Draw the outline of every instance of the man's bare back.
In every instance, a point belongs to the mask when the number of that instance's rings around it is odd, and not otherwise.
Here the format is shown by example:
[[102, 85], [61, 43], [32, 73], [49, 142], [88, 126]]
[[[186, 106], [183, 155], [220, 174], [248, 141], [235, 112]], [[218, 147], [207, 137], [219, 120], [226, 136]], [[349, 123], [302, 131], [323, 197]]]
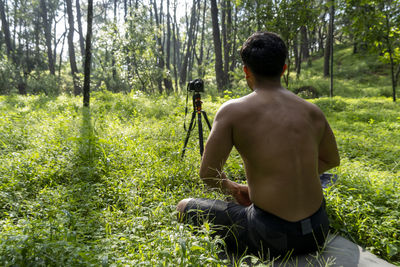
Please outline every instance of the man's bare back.
[[[259, 207], [288, 221], [297, 221], [312, 215], [321, 205], [323, 196], [318, 171], [318, 158], [320, 145], [336, 147], [336, 144], [320, 144], [324, 135], [332, 135], [331, 131], [322, 112], [314, 105], [298, 97], [282, 87], [274, 88], [262, 88], [242, 98], [228, 102], [219, 110], [217, 120], [224, 120], [222, 127], [229, 127], [232, 134], [232, 143], [238, 150], [244, 162], [249, 190], [250, 201]], [[218, 122], [209, 138], [219, 139], [226, 133], [227, 129], [219, 129]], [[214, 172], [209, 168], [212, 164], [219, 172], [221, 169], [214, 165], [219, 163], [204, 162], [203, 167], [210, 170], [203, 170], [203, 175], [207, 176]], [[334, 142], [334, 139], [324, 138], [330, 142]], [[208, 144], [212, 145], [214, 140], [209, 140]]]
[[[274, 33], [258, 32], [248, 38], [241, 49], [241, 55], [245, 77], [249, 87], [253, 92], [239, 99], [229, 101], [221, 106], [214, 119], [213, 126], [207, 141], [200, 169], [200, 178], [212, 188], [218, 188], [233, 197], [237, 203], [201, 198], [180, 200], [177, 207], [182, 220], [190, 221], [197, 226], [205, 218], [217, 225], [225, 227], [215, 229], [217, 235], [224, 236], [227, 247], [256, 254], [263, 253], [267, 249], [273, 255], [282, 255], [291, 251], [295, 253], [308, 253], [317, 250], [324, 242], [329, 230], [329, 220], [323, 204], [323, 195], [319, 175], [325, 171], [339, 165], [340, 161], [334, 135], [321, 110], [316, 106], [298, 97], [281, 86], [281, 78], [287, 67], [286, 63], [287, 48], [282, 39]], [[247, 185], [237, 183], [229, 179], [222, 170], [233, 146], [237, 148], [244, 162], [246, 174]]]

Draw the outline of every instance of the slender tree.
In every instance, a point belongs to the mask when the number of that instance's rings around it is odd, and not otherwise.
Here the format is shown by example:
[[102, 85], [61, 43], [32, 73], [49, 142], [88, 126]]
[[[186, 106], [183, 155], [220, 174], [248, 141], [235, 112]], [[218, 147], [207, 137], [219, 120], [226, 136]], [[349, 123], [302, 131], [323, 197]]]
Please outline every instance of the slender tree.
[[0, 0], [0, 12], [2, 24], [2, 31], [4, 35], [4, 39], [6, 46], [6, 50], [8, 57], [13, 56], [13, 49], [14, 51], [13, 45], [11, 40], [11, 36], [10, 32], [9, 25], [5, 12], [5, 5], [3, 0]]
[[330, 67], [331, 53], [332, 49], [331, 46], [333, 46], [333, 21], [334, 7], [333, 9], [334, 2], [333, 0], [329, 0], [328, 4], [330, 9], [329, 16], [330, 16], [328, 29], [327, 30], [327, 35], [325, 48], [324, 53], [324, 73], [323, 73], [325, 77], [329, 76], [330, 72]]
[[330, 15], [330, 30], [329, 37], [331, 38], [330, 45], [330, 97], [333, 97], [333, 59], [334, 55], [333, 53], [334, 35], [334, 15], [335, 11], [334, 6], [334, 0], [331, 0]]
[[176, 16], [177, 10], [177, 0], [174, 0], [174, 8], [173, 6], [174, 20], [172, 29], [173, 31], [173, 67], [174, 71], [175, 87], [177, 91], [178, 89], [178, 72], [180, 72], [180, 62], [179, 53], [180, 49], [179, 32], [179, 28], [177, 20], [177, 14]]
[[82, 17], [81, 13], [81, 9], [79, 0], [76, 0], [76, 6], [77, 22], [78, 26], [79, 42], [82, 59], [84, 58], [85, 53], [84, 36], [83, 38], [82, 24], [81, 17]]
[[207, 1], [204, 1], [203, 5], [202, 18], [201, 36], [200, 45], [200, 50], [198, 58], [197, 56], [198, 70], [198, 76], [200, 77], [204, 77], [205, 73], [205, 69], [203, 65], [204, 52], [205, 32], [206, 14]]
[[307, 27], [306, 25], [302, 25], [300, 28], [301, 44], [301, 54], [302, 60], [307, 60], [309, 57], [309, 43], [307, 31]]
[[92, 32], [93, 10], [93, 0], [88, 0], [88, 12], [87, 17], [88, 15], [87, 24], [86, 46], [85, 54], [84, 67], [84, 77], [83, 98], [83, 105], [87, 107], [89, 106], [90, 98], [90, 83], [91, 63], [91, 59], [92, 53], [91, 48]]
[[52, 47], [51, 26], [51, 21], [52, 21], [48, 16], [47, 5], [46, 0], [40, 0], [40, 6], [44, 30], [46, 43], [48, 60], [48, 64], [49, 70], [52, 75], [55, 75], [55, 68], [54, 64]]
[[211, 12], [212, 22], [213, 40], [214, 44], [215, 60], [215, 69], [218, 91], [221, 91], [220, 92], [224, 91], [226, 86], [226, 82], [224, 78], [223, 65], [222, 56], [221, 41], [219, 25], [218, 18], [218, 9], [217, 5], [216, 0], [211, 0]]
[[81, 89], [79, 83], [78, 76], [78, 69], [76, 63], [75, 51], [74, 44], [74, 18], [73, 13], [72, 4], [71, 0], [66, 0], [67, 11], [69, 28], [68, 35], [68, 46], [70, 65], [74, 88], [74, 95], [78, 95], [81, 93]]
[[[111, 61], [112, 77], [113, 81], [116, 81], [117, 79], [117, 70], [115, 65], [116, 63], [115, 55], [116, 49], [116, 40], [118, 31], [117, 30], [117, 0], [114, 0], [113, 3], [113, 32], [114, 34], [112, 43], [113, 43], [112, 47], [111, 56]], [[113, 91], [116, 92], [118, 88], [117, 89], [114, 85], [113, 87]]]
[[[158, 67], [160, 72], [159, 79], [157, 79], [158, 87], [160, 93], [164, 92], [163, 91], [162, 83], [163, 83], [167, 93], [168, 93], [172, 92], [173, 88], [172, 86], [172, 82], [169, 75], [164, 74], [165, 68], [164, 50], [163, 46], [162, 37], [157, 33], [155, 36], [157, 45], [158, 55], [157, 62], [158, 60]], [[158, 29], [162, 28], [161, 27], [162, 15], [161, 16], [162, 11], [162, 7], [158, 11], [157, 5], [157, 1], [155, 0], [153, 1], [154, 15], [154, 16], [157, 28]]]
[[186, 82], [188, 70], [189, 60], [192, 54], [193, 44], [195, 32], [196, 14], [196, 0], [193, 0], [191, 13], [189, 27], [187, 31], [188, 39], [187, 43], [186, 44], [186, 50], [181, 68], [180, 77], [180, 86], [183, 87]]
[[224, 0], [220, 3], [222, 3], [222, 17], [221, 15], [222, 34], [224, 57], [223, 69], [224, 73], [224, 79], [228, 85], [225, 86], [229, 87], [230, 79], [229, 75], [229, 71], [231, 48], [231, 39], [232, 19], [231, 0]]
[[171, 31], [170, 6], [170, 0], [167, 0], [167, 31], [166, 48], [166, 66], [169, 71], [170, 68], [170, 63], [171, 45]]

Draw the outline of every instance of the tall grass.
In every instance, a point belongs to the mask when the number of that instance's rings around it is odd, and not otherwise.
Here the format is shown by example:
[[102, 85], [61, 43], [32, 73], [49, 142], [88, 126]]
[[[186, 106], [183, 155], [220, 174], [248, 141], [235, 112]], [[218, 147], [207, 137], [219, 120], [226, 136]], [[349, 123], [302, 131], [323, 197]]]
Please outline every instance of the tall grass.
[[[53, 97], [37, 96], [0, 96], [0, 264], [5, 266], [28, 265], [73, 266], [126, 265], [133, 266], [200, 265], [221, 266], [229, 263], [217, 256], [223, 251], [220, 239], [211, 239], [209, 224], [205, 224], [195, 231], [191, 226], [179, 224], [176, 219], [175, 204], [184, 197], [211, 197], [223, 199], [223, 195], [204, 186], [197, 176], [200, 160], [196, 130], [192, 134], [184, 161], [179, 158], [185, 135], [183, 128], [184, 97], [149, 97], [136, 92], [127, 95], [99, 92], [92, 95], [91, 110], [81, 109], [81, 99], [65, 96]], [[325, 111], [337, 137], [343, 164], [335, 171], [340, 177], [336, 185], [326, 191], [329, 215], [335, 229], [384, 258], [399, 263], [399, 168], [400, 119], [397, 106], [385, 98], [351, 99], [337, 97], [332, 100], [324, 98], [313, 101]], [[238, 181], [244, 181], [243, 167], [238, 153], [234, 150], [228, 161], [226, 171]], [[204, 109], [212, 119], [223, 98], [204, 96]]]

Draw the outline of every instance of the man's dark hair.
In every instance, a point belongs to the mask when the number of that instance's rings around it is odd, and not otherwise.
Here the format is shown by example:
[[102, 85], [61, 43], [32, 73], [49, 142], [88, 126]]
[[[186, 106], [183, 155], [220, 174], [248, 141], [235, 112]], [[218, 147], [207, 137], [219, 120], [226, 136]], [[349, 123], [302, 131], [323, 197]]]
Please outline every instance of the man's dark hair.
[[243, 63], [255, 74], [257, 78], [275, 78], [281, 75], [287, 54], [287, 47], [279, 35], [271, 32], [256, 32], [247, 39], [243, 45], [240, 52]]

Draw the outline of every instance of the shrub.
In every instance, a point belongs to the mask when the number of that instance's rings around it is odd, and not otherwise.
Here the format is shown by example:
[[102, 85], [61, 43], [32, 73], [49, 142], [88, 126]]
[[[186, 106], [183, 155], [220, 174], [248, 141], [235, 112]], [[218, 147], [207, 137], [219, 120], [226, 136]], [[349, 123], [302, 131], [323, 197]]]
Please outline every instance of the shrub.
[[58, 81], [58, 78], [54, 75], [49, 74], [51, 73], [44, 73], [37, 77], [30, 75], [27, 81], [27, 92], [31, 94], [40, 94], [42, 93], [47, 95], [54, 96], [58, 95], [60, 93], [60, 89]]

